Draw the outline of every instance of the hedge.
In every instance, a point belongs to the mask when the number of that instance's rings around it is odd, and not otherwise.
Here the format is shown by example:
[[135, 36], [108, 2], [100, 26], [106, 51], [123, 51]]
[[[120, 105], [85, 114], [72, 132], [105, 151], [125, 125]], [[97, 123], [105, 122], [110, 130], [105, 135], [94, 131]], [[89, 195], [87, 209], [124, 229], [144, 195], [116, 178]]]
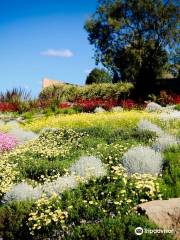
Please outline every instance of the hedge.
[[49, 101], [51, 99], [59, 101], [59, 102], [68, 101], [72, 102], [79, 98], [89, 99], [92, 98], [100, 98], [105, 99], [110, 98], [119, 99], [119, 98], [123, 99], [128, 97], [130, 93], [133, 88], [133, 84], [125, 82], [121, 83], [112, 84], [110, 83], [96, 84], [81, 86], [64, 84], [54, 85], [46, 88], [41, 91], [39, 95], [39, 99], [41, 100], [45, 100]]

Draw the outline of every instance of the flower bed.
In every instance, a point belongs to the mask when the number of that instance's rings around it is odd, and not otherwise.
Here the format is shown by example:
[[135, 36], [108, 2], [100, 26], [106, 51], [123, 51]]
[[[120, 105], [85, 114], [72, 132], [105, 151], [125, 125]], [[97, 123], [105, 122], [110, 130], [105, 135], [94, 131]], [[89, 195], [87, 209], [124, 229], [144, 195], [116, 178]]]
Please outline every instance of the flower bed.
[[75, 101], [74, 106], [78, 107], [78, 108], [82, 109], [82, 111], [86, 112], [90, 112], [94, 111], [96, 107], [101, 107], [105, 109], [105, 110], [109, 110], [114, 107], [117, 106], [118, 106], [118, 100], [111, 98], [106, 99], [96, 98], [92, 98], [90, 99], [79, 99]]
[[[24, 144], [5, 154], [1, 155], [0, 160], [1, 165], [0, 174], [0, 197], [1, 201], [0, 210], [0, 236], [4, 239], [46, 239], [50, 238], [66, 240], [83, 239], [112, 239], [121, 239], [137, 239], [133, 229], [140, 226], [152, 229], [157, 228], [146, 217], [137, 215], [135, 208], [138, 204], [152, 200], [179, 196], [179, 156], [180, 152], [179, 139], [169, 132], [179, 128], [179, 119], [165, 123], [158, 118], [161, 113], [132, 110], [120, 112], [82, 113], [70, 115], [57, 115], [34, 120], [26, 124], [24, 128], [30, 128], [36, 131], [40, 131], [39, 137]], [[158, 234], [158, 237], [153, 236], [153, 240], [169, 240], [171, 236]], [[162, 141], [166, 135], [166, 142]], [[129, 101], [130, 106], [135, 104]]]

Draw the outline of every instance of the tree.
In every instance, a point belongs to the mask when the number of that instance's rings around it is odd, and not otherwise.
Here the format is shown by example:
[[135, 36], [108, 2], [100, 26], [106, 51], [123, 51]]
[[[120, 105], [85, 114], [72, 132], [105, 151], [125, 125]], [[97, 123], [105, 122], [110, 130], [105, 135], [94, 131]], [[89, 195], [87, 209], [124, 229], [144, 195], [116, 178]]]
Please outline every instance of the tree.
[[179, 79], [180, 73], [180, 50], [179, 48], [175, 48], [177, 49], [174, 49], [173, 53], [172, 51], [169, 57], [169, 63], [168, 68], [169, 66], [168, 70], [174, 77], [178, 77]]
[[95, 58], [97, 63], [100, 62], [111, 71], [116, 76], [114, 79], [123, 81], [126, 80], [135, 82], [137, 89], [143, 93], [145, 89], [152, 90], [156, 79], [161, 73], [168, 60], [167, 51], [171, 51], [177, 43], [178, 39], [177, 32], [179, 16], [179, 10], [177, 5], [173, 1], [153, 0], [99, 0], [99, 5], [94, 15], [86, 22], [85, 27], [88, 33], [88, 38], [91, 44], [95, 45]]
[[103, 69], [94, 68], [87, 77], [86, 82], [86, 84], [99, 83], [108, 83], [112, 82], [112, 79], [108, 72]]

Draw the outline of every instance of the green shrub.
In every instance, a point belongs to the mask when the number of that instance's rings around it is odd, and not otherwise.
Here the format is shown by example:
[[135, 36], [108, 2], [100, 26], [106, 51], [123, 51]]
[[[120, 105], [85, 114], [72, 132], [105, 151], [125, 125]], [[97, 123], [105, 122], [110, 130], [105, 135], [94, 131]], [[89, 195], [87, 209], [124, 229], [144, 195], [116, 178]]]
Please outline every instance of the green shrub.
[[69, 108], [61, 109], [57, 108], [55, 111], [55, 114], [75, 114], [81, 112], [81, 110], [76, 107], [76, 109], [74, 106], [73, 108]]
[[129, 141], [129, 140], [138, 142], [148, 144], [152, 142], [156, 139], [157, 135], [153, 132], [148, 130], [142, 131], [137, 128], [119, 128], [114, 130], [114, 129], [98, 127], [90, 127], [86, 128], [76, 129], [76, 131], [83, 132], [83, 131], [89, 134], [88, 135], [96, 138], [101, 138], [109, 144], [119, 141]]
[[27, 240], [31, 240], [32, 238], [29, 233], [29, 230], [26, 223], [30, 210], [32, 206], [32, 202], [26, 201], [22, 202], [11, 202], [10, 204], [4, 205], [0, 207], [0, 236], [2, 239], [13, 240], [20, 239]]
[[33, 119], [33, 117], [35, 113], [34, 111], [28, 111], [30, 112], [26, 112], [22, 114], [22, 116], [25, 120], [32, 121]]
[[96, 223], [92, 223], [82, 224], [79, 226], [73, 228], [70, 232], [69, 236], [66, 237], [66, 240], [98, 240], [96, 239], [105, 240], [139, 240], [139, 239], [146, 240], [169, 240], [173, 238], [170, 235], [166, 234], [147, 234], [147, 233], [140, 236], [135, 235], [135, 228], [141, 226], [142, 228], [153, 229], [157, 229], [156, 225], [152, 223], [145, 217], [143, 216], [131, 215], [129, 216], [118, 217], [112, 218], [103, 218], [102, 221]]
[[162, 179], [160, 179], [161, 186], [161, 190], [164, 198], [169, 198], [180, 197], [180, 147], [176, 148], [172, 148], [164, 153], [164, 164], [162, 176]]

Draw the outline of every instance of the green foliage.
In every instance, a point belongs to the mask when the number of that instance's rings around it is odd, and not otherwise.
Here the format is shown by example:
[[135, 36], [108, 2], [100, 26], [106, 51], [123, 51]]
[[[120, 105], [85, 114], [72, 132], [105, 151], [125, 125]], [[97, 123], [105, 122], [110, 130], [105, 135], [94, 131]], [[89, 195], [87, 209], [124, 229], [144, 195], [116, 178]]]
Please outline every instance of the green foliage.
[[89, 74], [86, 79], [86, 84], [89, 85], [87, 84], [98, 83], [96, 84], [101, 83], [111, 83], [112, 81], [112, 79], [110, 75], [103, 69], [94, 68]]
[[33, 119], [33, 117], [35, 113], [34, 111], [28, 111], [30, 112], [26, 112], [22, 114], [22, 116], [25, 120], [32, 121]]
[[175, 110], [176, 110], [180, 111], [180, 104], [178, 104], [175, 106]]
[[[137, 2], [133, 0], [124, 0], [126, 1], [114, 0], [110, 1], [100, 0], [95, 14], [85, 23], [85, 29], [87, 30], [90, 43], [95, 46], [95, 57], [97, 62], [100, 62], [114, 73], [116, 79], [113, 79], [116, 81], [121, 78], [123, 80], [136, 81], [139, 88], [151, 91], [155, 78], [160, 74], [168, 60], [167, 57], [167, 46], [171, 51], [178, 40], [178, 27], [179, 15], [178, 8], [173, 1], [169, 1], [165, 2], [161, 0], [155, 1], [147, 1], [141, 0]], [[170, 31], [172, 35], [168, 35]], [[145, 92], [139, 92], [142, 94]]]
[[135, 231], [135, 228], [140, 226], [143, 228], [151, 229], [155, 229], [157, 228], [155, 224], [151, 223], [146, 217], [134, 215], [119, 217], [111, 218], [103, 218], [101, 222], [94, 223], [82, 224], [79, 226], [73, 228], [71, 234], [71, 235], [66, 237], [67, 240], [95, 240], [99, 239], [104, 240], [136, 240], [140, 239], [145, 240], [168, 240], [172, 239], [172, 237], [167, 235], [157, 234], [156, 235], [152, 234], [145, 234], [141, 235], [141, 237], [136, 235], [134, 231]]
[[[138, 240], [140, 237], [134, 234], [135, 228], [140, 226], [147, 229], [156, 229], [157, 227], [155, 224], [150, 222], [146, 217], [142, 216], [138, 216], [134, 214], [131, 214], [127, 216], [121, 216], [111, 217], [105, 216], [99, 221], [93, 222], [89, 221], [86, 224], [82, 223], [76, 226], [72, 226], [65, 232], [60, 231], [56, 230], [53, 238], [51, 230], [49, 230], [35, 236], [30, 235], [28, 227], [26, 223], [31, 208], [32, 210], [32, 203], [25, 201], [23, 202], [13, 202], [7, 205], [0, 208], [0, 236], [4, 239], [13, 240], [17, 239], [22, 240], [40, 239], [44, 236], [43, 240], [49, 236], [53, 240], [57, 239], [61, 235], [62, 239], [71, 240], [89, 240], [95, 240], [100, 239], [104, 240], [108, 239], [113, 240], [119, 239], [120, 240]], [[141, 237], [142, 240], [170, 240], [173, 238], [168, 234], [143, 234]], [[54, 224], [54, 229], [56, 226]]]
[[50, 105], [53, 101], [56, 105], [56, 106], [61, 102], [66, 101], [70, 101], [72, 102], [78, 98], [111, 98], [113, 95], [113, 98], [123, 98], [128, 96], [130, 92], [133, 88], [133, 85], [129, 83], [123, 83], [113, 84], [107, 83], [103, 83], [101, 84], [93, 84], [84, 86], [64, 85], [60, 85], [48, 87], [46, 88], [40, 93], [39, 98], [42, 101], [46, 101], [50, 103]]
[[89, 134], [87, 135], [93, 137], [95, 142], [95, 139], [102, 138], [102, 140], [106, 141], [106, 143], [110, 144], [116, 142], [125, 141], [129, 141], [130, 139], [140, 143], [148, 144], [152, 142], [157, 138], [156, 133], [146, 130], [142, 131], [137, 128], [132, 128], [127, 126], [126, 128], [118, 128], [114, 130], [115, 129], [110, 129], [107, 127], [101, 128], [103, 127], [93, 127], [77, 129], [75, 130], [82, 132], [84, 131]]
[[55, 110], [55, 114], [71, 114], [69, 115], [74, 114], [81, 112], [81, 110], [79, 108], [75, 107], [72, 108], [58, 109]]
[[163, 173], [162, 175], [162, 179], [160, 179], [161, 186], [161, 190], [163, 194], [164, 198], [169, 198], [180, 197], [180, 147], [176, 148], [172, 148], [169, 150], [165, 152]]
[[29, 212], [32, 207], [32, 202], [31, 202], [25, 201], [27, 202], [11, 202], [10, 204], [1, 206], [0, 209], [0, 237], [4, 239], [13, 240], [20, 239], [27, 240], [31, 240], [32, 238], [29, 232], [26, 222]]

